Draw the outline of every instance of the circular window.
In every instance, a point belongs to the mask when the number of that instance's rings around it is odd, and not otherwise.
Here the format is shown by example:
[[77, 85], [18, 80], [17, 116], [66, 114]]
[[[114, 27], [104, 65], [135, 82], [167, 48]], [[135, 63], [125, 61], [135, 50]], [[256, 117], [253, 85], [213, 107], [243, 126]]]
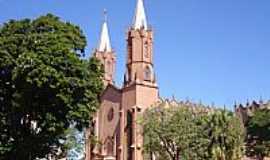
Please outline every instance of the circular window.
[[112, 121], [114, 117], [114, 110], [115, 109], [111, 108], [110, 109], [107, 116], [108, 120], [108, 121]]

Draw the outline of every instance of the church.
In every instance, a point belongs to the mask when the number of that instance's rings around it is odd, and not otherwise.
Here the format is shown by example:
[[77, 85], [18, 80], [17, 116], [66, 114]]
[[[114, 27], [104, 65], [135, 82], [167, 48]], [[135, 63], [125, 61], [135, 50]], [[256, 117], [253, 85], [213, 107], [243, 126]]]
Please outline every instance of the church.
[[86, 160], [143, 160], [143, 142], [142, 127], [136, 123], [138, 118], [146, 109], [159, 101], [159, 91], [155, 76], [153, 58], [153, 33], [152, 29], [148, 27], [144, 6], [143, 0], [138, 0], [132, 25], [129, 29], [126, 36], [127, 53], [126, 58], [126, 65], [123, 86], [121, 87], [116, 86], [114, 82], [114, 77], [116, 62], [116, 57], [115, 52], [112, 48], [110, 40], [106, 17], [103, 23], [101, 33], [99, 45], [94, 51], [93, 56], [100, 60], [104, 67], [104, 76], [103, 78], [105, 89], [100, 97], [100, 106], [93, 121], [94, 136], [96, 137], [98, 143], [94, 145], [90, 143], [90, 140], [86, 141]]

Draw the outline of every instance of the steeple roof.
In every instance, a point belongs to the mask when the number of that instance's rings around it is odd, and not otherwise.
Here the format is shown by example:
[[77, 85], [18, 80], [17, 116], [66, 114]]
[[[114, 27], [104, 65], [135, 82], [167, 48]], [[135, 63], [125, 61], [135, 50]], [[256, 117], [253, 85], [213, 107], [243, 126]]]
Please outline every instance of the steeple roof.
[[104, 12], [104, 21], [103, 23], [101, 32], [99, 45], [97, 50], [101, 52], [110, 52], [112, 51], [112, 47], [111, 46], [109, 32], [107, 22], [107, 14], [105, 9]]
[[133, 21], [133, 27], [134, 29], [138, 29], [145, 28], [143, 29], [147, 30], [147, 20], [146, 18], [144, 5], [143, 0], [138, 0], [137, 3], [137, 5], [134, 18]]

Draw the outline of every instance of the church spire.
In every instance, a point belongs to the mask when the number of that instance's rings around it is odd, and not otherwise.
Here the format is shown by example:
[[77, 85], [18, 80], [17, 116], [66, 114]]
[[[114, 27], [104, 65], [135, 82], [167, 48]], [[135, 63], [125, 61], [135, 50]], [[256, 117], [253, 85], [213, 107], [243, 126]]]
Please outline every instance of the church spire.
[[104, 70], [103, 81], [105, 86], [107, 86], [109, 84], [113, 84], [114, 82], [115, 65], [116, 59], [115, 53], [111, 46], [108, 28], [107, 23], [107, 14], [105, 9], [104, 11], [104, 21], [102, 27], [100, 38], [100, 40], [98, 46], [94, 51], [94, 56], [103, 64]]
[[101, 34], [100, 39], [99, 45], [97, 50], [101, 52], [110, 52], [112, 51], [112, 47], [111, 46], [109, 34], [107, 22], [107, 12], [108, 11], [104, 10], [104, 22], [103, 22]]
[[134, 18], [133, 23], [133, 27], [134, 29], [138, 29], [145, 28], [143, 29], [147, 30], [147, 20], [146, 18], [144, 5], [143, 0], [137, 0], [137, 5]]

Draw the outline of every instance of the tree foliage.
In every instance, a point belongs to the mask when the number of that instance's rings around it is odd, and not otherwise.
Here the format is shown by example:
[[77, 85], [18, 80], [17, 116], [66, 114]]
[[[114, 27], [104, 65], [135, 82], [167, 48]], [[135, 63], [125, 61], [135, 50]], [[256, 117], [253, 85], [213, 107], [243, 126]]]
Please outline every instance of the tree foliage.
[[199, 133], [201, 133], [201, 128], [198, 127], [195, 122], [197, 117], [196, 117], [187, 109], [183, 107], [175, 108], [170, 108], [166, 109], [162, 107], [158, 107], [147, 111], [144, 117], [144, 145], [147, 152], [153, 154], [157, 156], [161, 159], [165, 159], [178, 160], [180, 156], [183, 157], [189, 156], [192, 154], [192, 150], [197, 146], [194, 144], [199, 137]]
[[237, 117], [231, 112], [223, 110], [218, 110], [214, 112], [214, 113], [207, 116], [204, 123], [204, 127], [206, 132], [207, 137], [204, 137], [209, 140], [208, 149], [208, 153], [210, 158], [214, 160], [239, 160], [242, 158], [244, 151], [244, 139], [245, 135], [244, 131], [244, 127], [241, 122], [239, 118]]
[[254, 112], [253, 115], [248, 122], [247, 127], [247, 153], [250, 156], [258, 156], [258, 158], [262, 159], [267, 156], [269, 157], [270, 155], [270, 110], [268, 109], [259, 109]]
[[169, 108], [165, 108], [162, 106], [155, 107], [146, 111], [143, 118], [144, 138], [144, 148], [147, 153], [150, 154], [150, 158], [154, 156], [160, 160], [190, 160], [194, 159], [199, 160], [240, 160], [242, 156], [244, 143], [243, 144], [244, 130], [239, 119], [230, 112], [222, 110], [217, 110], [213, 112], [205, 112], [195, 111], [191, 109], [191, 106], [183, 104], [178, 105], [180, 106], [170, 106]]
[[40, 17], [34, 20], [26, 19], [16, 21], [12, 20], [4, 24], [0, 29], [0, 120], [0, 155], [1, 159], [33, 159], [55, 153], [63, 146], [60, 139], [65, 140], [64, 132], [71, 124], [75, 124], [77, 129], [81, 130], [88, 125], [92, 114], [95, 112], [98, 104], [98, 96], [103, 88], [101, 79], [102, 75], [101, 67], [99, 63], [96, 59], [84, 60], [80, 57], [84, 56], [84, 49], [86, 45], [86, 39], [79, 27], [67, 22], [63, 22], [57, 17], [50, 14]]

